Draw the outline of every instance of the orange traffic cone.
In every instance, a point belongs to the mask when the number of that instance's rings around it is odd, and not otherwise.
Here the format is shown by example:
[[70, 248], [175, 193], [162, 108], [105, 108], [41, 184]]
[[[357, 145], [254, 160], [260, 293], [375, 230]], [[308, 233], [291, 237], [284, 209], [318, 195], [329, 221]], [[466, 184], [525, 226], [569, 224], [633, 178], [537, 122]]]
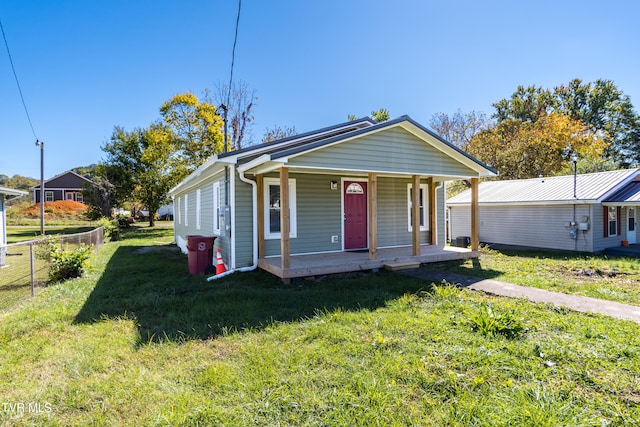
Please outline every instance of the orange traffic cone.
[[226, 269], [222, 258], [220, 249], [218, 248], [217, 247], [216, 262], [216, 275], [226, 272]]

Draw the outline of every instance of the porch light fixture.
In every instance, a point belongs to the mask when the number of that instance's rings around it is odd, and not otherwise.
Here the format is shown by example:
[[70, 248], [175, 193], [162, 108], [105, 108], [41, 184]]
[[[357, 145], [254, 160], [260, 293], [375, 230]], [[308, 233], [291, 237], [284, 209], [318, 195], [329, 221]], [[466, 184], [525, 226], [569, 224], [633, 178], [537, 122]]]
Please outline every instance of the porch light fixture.
[[338, 188], [338, 182], [334, 180], [332, 180], [330, 184], [330, 189], [333, 190], [337, 190]]

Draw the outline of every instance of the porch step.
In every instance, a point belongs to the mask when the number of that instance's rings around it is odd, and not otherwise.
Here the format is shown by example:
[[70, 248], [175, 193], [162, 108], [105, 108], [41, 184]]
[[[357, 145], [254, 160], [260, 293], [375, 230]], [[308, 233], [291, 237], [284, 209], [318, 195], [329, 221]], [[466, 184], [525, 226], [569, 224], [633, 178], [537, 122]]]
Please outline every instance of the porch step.
[[390, 271], [394, 271], [410, 269], [419, 268], [420, 266], [420, 262], [412, 261], [406, 261], [404, 262], [398, 261], [396, 262], [387, 262], [383, 265], [386, 270]]

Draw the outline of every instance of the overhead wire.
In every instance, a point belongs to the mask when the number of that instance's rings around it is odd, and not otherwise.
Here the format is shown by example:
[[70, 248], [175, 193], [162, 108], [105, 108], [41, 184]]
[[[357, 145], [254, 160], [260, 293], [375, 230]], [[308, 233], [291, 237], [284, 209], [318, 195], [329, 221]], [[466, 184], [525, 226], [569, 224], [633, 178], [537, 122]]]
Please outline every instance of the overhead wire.
[[34, 129], [31, 118], [28, 111], [27, 107], [15, 68], [7, 40], [3, 25], [0, 19], [0, 31], [1, 31], [11, 67], [16, 83], [25, 113], [30, 127], [33, 135], [37, 143], [39, 140]]
[[235, 59], [235, 53], [237, 42], [239, 25], [240, 17], [241, 10], [242, 0], [238, 0], [238, 9], [236, 22], [234, 42], [233, 44], [232, 53], [230, 72], [230, 77], [227, 98], [227, 106], [229, 105], [230, 99], [231, 89], [233, 78], [233, 74]]

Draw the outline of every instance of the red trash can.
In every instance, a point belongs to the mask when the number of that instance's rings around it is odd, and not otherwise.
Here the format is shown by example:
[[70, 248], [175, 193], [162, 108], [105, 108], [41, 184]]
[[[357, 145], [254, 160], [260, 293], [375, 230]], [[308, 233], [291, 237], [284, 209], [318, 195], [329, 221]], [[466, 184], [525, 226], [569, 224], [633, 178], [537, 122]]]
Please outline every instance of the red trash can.
[[189, 235], [187, 238], [188, 262], [188, 270], [190, 275], [199, 275], [203, 274], [208, 266], [212, 265], [213, 261], [213, 245], [216, 237], [209, 237], [197, 235]]

